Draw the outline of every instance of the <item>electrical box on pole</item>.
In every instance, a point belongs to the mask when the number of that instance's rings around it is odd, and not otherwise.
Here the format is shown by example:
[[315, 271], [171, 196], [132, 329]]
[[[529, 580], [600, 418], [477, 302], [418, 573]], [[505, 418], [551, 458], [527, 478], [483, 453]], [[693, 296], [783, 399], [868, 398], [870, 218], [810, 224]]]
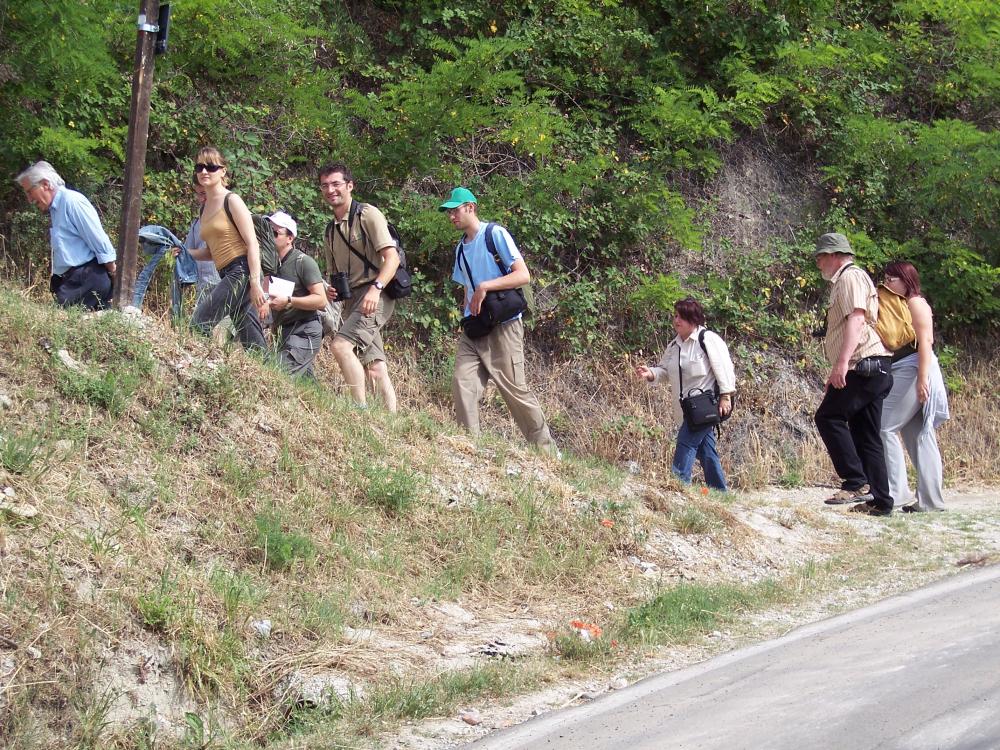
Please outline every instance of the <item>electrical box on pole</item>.
[[170, 15], [170, 3], [164, 3], [160, 5], [158, 16], [158, 28], [154, 50], [157, 55], [164, 54], [167, 50]]

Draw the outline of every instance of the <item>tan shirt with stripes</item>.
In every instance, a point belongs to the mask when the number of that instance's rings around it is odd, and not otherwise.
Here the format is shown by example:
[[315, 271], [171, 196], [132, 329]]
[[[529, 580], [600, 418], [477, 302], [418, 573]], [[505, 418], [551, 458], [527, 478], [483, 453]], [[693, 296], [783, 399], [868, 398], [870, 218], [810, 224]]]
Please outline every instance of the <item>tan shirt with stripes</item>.
[[831, 280], [830, 300], [827, 316], [827, 334], [825, 340], [825, 353], [831, 366], [837, 364], [843, 344], [848, 316], [856, 309], [865, 310], [865, 324], [862, 329], [858, 344], [849, 361], [849, 367], [853, 367], [859, 360], [871, 356], [889, 356], [874, 327], [878, 316], [878, 300], [876, 288], [866, 272], [852, 263], [848, 263], [839, 270]]

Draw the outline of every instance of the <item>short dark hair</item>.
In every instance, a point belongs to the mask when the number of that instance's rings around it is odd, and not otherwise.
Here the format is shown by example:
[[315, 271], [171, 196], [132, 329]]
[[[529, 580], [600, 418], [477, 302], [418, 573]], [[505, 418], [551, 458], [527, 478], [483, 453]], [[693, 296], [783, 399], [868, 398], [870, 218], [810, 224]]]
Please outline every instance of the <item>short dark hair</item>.
[[342, 163], [338, 163], [334, 162], [325, 164], [319, 169], [318, 176], [320, 180], [330, 174], [337, 172], [341, 173], [345, 182], [352, 182], [354, 181], [352, 173], [348, 166]]
[[698, 301], [689, 297], [674, 302], [674, 310], [677, 315], [690, 324], [697, 326], [703, 325], [705, 321], [704, 309]]
[[916, 268], [912, 263], [905, 261], [893, 261], [886, 266], [883, 272], [883, 277], [887, 275], [898, 277], [903, 283], [906, 293], [907, 298], [915, 297], [921, 295], [921, 291], [919, 275]]

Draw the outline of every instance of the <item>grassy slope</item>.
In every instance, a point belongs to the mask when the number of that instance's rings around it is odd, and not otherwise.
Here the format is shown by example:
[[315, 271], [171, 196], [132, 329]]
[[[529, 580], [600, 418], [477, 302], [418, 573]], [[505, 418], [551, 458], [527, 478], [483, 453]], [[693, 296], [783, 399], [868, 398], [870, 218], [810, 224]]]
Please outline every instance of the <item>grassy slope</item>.
[[[358, 412], [328, 389], [297, 386], [238, 351], [220, 350], [152, 323], [140, 331], [117, 314], [82, 316], [1, 292], [0, 390], [11, 403], [0, 410], [0, 484], [41, 511], [33, 520], [0, 513], [0, 740], [11, 747], [165, 747], [200, 744], [297, 746], [300, 741], [359, 743], [401, 720], [450, 713], [458, 701], [527, 690], [543, 681], [636, 657], [652, 646], [682, 642], [734, 618], [834, 584], [826, 562], [864, 542], [852, 527], [794, 507], [768, 509], [771, 526], [799, 529], [807, 541], [778, 554], [723, 501], [581, 459], [557, 463], [493, 438], [475, 444], [426, 412]], [[347, 679], [360, 698], [317, 709], [298, 707], [286, 679], [326, 673]], [[470, 657], [470, 647], [513, 634], [534, 643], [523, 660], [498, 664]], [[604, 628], [594, 644], [584, 644], [570, 626], [574, 618]], [[264, 617], [272, 621], [271, 637], [261, 639], [249, 624]], [[643, 575], [630, 556], [657, 562], [658, 575]]]

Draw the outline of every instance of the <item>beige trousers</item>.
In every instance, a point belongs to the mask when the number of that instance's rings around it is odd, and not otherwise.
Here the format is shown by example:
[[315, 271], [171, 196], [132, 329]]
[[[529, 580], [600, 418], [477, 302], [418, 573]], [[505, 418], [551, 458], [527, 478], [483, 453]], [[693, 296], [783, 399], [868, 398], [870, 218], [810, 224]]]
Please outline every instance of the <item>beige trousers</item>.
[[475, 437], [480, 433], [479, 406], [487, 383], [491, 378], [508, 407], [515, 422], [528, 442], [543, 451], [554, 455], [558, 453], [539, 403], [527, 387], [524, 372], [523, 325], [520, 319], [499, 325], [486, 336], [473, 340], [463, 333], [459, 340], [452, 386], [457, 421]]

